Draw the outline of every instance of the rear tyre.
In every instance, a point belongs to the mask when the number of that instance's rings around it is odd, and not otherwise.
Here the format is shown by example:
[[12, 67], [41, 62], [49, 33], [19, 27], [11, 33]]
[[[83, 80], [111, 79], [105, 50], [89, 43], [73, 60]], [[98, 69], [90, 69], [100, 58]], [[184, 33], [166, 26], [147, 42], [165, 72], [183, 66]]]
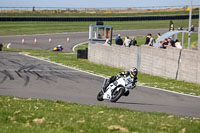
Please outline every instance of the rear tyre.
[[97, 100], [99, 101], [103, 101], [103, 91], [100, 91], [97, 96]]
[[[119, 87], [121, 88], [118, 87], [117, 88], [113, 90], [112, 95], [111, 102], [115, 102], [124, 94], [125, 90], [123, 87]], [[119, 88], [119, 90], [117, 89]]]

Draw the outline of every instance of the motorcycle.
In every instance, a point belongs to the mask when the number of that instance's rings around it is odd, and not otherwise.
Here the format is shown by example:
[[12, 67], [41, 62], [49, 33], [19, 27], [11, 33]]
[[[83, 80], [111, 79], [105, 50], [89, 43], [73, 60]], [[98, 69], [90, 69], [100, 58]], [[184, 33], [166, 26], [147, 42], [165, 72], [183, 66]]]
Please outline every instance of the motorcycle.
[[121, 77], [117, 79], [114, 82], [110, 83], [105, 89], [105, 85], [108, 84], [108, 79], [105, 78], [104, 81], [103, 85], [103, 89], [98, 93], [97, 98], [98, 101], [109, 100], [112, 102], [116, 102], [121, 96], [128, 96], [129, 94], [129, 90], [135, 88], [132, 83], [132, 79], [129, 75], [128, 77]]

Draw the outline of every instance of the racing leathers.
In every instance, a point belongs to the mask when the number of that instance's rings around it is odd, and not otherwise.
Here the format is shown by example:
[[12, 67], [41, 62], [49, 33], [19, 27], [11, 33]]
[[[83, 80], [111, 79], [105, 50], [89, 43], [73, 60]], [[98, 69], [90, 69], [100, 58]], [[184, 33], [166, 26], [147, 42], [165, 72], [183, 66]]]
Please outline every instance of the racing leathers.
[[125, 71], [127, 72], [120, 72], [115, 76], [111, 76], [108, 80], [106, 84], [105, 84], [103, 88], [104, 92], [109, 85], [110, 84], [118, 79], [122, 77], [125, 77], [123, 78], [130, 76], [132, 80], [131, 79], [133, 87], [132, 89], [136, 87], [137, 80], [137, 76], [131, 75], [129, 71]]

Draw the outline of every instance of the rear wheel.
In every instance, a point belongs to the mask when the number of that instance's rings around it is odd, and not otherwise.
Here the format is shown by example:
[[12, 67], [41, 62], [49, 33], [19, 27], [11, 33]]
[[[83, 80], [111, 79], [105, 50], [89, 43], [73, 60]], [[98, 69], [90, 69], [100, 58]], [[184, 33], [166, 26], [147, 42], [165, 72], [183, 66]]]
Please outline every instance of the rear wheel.
[[98, 93], [97, 98], [98, 101], [103, 101], [103, 91], [102, 90]]
[[125, 90], [123, 87], [118, 88], [120, 87], [117, 87], [117, 88], [113, 90], [112, 95], [111, 102], [115, 102], [124, 94]]

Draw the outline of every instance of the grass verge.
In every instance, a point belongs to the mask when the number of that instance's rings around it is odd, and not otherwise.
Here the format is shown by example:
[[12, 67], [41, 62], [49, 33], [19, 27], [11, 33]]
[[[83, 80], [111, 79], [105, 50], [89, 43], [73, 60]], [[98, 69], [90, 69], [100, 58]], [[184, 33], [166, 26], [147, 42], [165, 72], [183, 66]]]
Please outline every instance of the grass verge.
[[[0, 22], [0, 36], [13, 35], [35, 34], [55, 33], [72, 32], [88, 32], [89, 25], [91, 24], [95, 24], [97, 22], [47, 22], [37, 22], [39, 21], [33, 22], [28, 22], [30, 21], [26, 22]], [[114, 30], [126, 30], [145, 29], [154, 29], [165, 28], [169, 28], [169, 20], [159, 20], [155, 21], [130, 21], [112, 22], [106, 21], [105, 20], [104, 25], [112, 25]], [[188, 20], [173, 20], [176, 29], [177, 28], [183, 26], [186, 30], [188, 26]], [[198, 19], [194, 19], [193, 18], [192, 22], [196, 27], [198, 24]]]
[[200, 128], [200, 118], [186, 118], [178, 117], [161, 113], [149, 113], [135, 112], [127, 109], [111, 108], [103, 106], [97, 106], [81, 105], [72, 103], [68, 103], [59, 101], [54, 101], [34, 99], [29, 98], [27, 99], [18, 98], [14, 97], [2, 96], [0, 98], [0, 121], [1, 133], [5, 133], [12, 132], [19, 133], [23, 132], [34, 133], [45, 132], [52, 133], [56, 132], [63, 133], [78, 133], [76, 132], [85, 133], [91, 133], [120, 132], [127, 133], [131, 132], [138, 133], [151, 133], [160, 132], [181, 133], [190, 132], [192, 133], [199, 132]]
[[[76, 68], [87, 71], [93, 73], [102, 75], [106, 76], [110, 76], [115, 75], [119, 72], [125, 70], [121, 69], [112, 67], [99, 64], [95, 64], [84, 59], [77, 59], [77, 55], [75, 54], [64, 54], [64, 52], [54, 52], [46, 50], [32, 50], [12, 49], [3, 49], [6, 51], [24, 52], [28, 52], [30, 55], [34, 56], [48, 60]], [[156, 76], [154, 76], [146, 74], [140, 72], [138, 75], [139, 83], [137, 84], [142, 85], [154, 87], [161, 88], [168, 90], [182, 93], [195, 95], [200, 96], [200, 84], [191, 83], [187, 82], [164, 78]], [[87, 46], [87, 44], [85, 44], [85, 45], [77, 47], [76, 50], [80, 48], [78, 47], [86, 48]]]

